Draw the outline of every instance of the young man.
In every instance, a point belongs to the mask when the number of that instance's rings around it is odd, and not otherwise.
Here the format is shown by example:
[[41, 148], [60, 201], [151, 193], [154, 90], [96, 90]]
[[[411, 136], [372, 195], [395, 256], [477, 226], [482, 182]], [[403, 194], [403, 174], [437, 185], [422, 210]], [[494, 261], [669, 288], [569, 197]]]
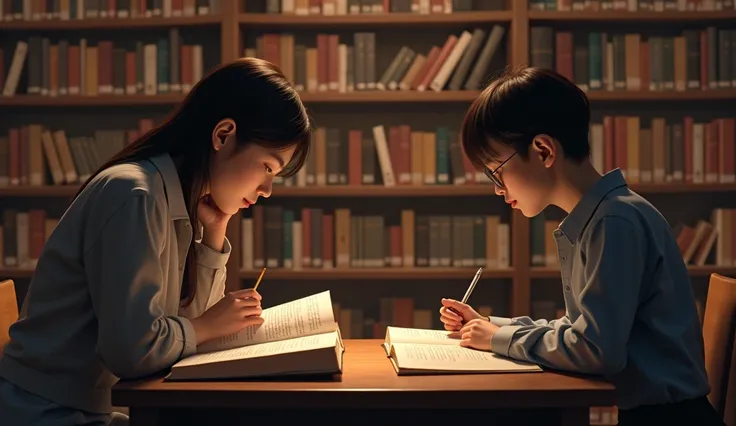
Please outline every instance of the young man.
[[476, 167], [483, 170], [496, 187], [496, 194], [527, 217], [535, 216], [552, 204], [569, 213], [554, 233], [561, 270], [563, 292], [567, 314], [560, 319], [534, 321], [528, 317], [505, 318], [497, 317], [483, 318], [469, 306], [450, 299], [442, 299], [441, 321], [466, 346], [560, 370], [603, 376], [617, 387], [620, 425], [668, 423], [707, 425], [723, 424], [706, 398], [710, 389], [704, 366], [703, 340], [688, 272], [666, 219], [649, 202], [629, 189], [619, 168], [601, 176], [590, 163], [589, 129], [590, 111], [586, 94], [555, 71], [528, 68], [512, 72], [492, 82], [471, 105], [462, 128], [463, 149]]

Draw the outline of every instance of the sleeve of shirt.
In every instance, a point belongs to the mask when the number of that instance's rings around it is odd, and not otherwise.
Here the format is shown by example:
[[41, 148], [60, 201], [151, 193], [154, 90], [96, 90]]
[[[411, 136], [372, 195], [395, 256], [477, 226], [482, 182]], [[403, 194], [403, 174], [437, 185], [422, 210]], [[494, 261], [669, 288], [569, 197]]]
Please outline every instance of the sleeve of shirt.
[[510, 325], [501, 327], [492, 338], [493, 351], [505, 356], [538, 364], [550, 368], [592, 374], [613, 374], [625, 367], [627, 342], [638, 303], [638, 298], [645, 262], [646, 243], [642, 233], [628, 219], [610, 216], [595, 222], [584, 244], [584, 282], [578, 297], [582, 313], [575, 321], [557, 321], [544, 325]]
[[170, 367], [180, 359], [196, 352], [196, 338], [193, 326], [187, 318], [165, 315], [162, 306], [167, 284], [164, 280], [161, 259], [169, 224], [168, 219], [151, 195], [142, 193], [131, 196], [109, 218], [84, 256], [93, 307], [98, 322], [98, 336], [97, 351], [108, 368], [119, 378], [131, 378], [145, 376]]
[[189, 318], [195, 318], [201, 315], [213, 305], [223, 298], [225, 289], [227, 272], [226, 265], [232, 249], [229, 239], [225, 238], [222, 252], [218, 252], [196, 240], [194, 246], [196, 252], [197, 266], [197, 278], [195, 298], [190, 305], [179, 310], [179, 314]]
[[569, 318], [565, 316], [561, 318], [552, 320], [543, 319], [533, 320], [530, 316], [512, 317], [505, 317], [489, 316], [489, 321], [495, 325], [501, 327], [501, 326], [516, 325], [543, 325], [554, 326], [554, 324], [560, 322], [570, 324]]

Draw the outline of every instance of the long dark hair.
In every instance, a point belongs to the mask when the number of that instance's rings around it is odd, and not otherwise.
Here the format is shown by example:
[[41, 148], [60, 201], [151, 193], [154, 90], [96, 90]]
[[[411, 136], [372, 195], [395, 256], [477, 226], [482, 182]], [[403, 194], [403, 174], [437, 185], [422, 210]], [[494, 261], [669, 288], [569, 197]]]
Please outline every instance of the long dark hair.
[[[218, 66], [199, 81], [166, 120], [126, 146], [101, 166], [81, 187], [77, 196], [95, 176], [103, 170], [117, 164], [150, 158], [167, 152], [176, 163], [189, 218], [193, 229], [199, 229], [197, 214], [198, 201], [209, 180], [209, 165], [212, 152], [212, 131], [221, 119], [230, 118], [236, 123], [236, 138], [239, 150], [252, 142], [270, 149], [285, 149], [295, 146], [295, 151], [290, 162], [279, 175], [285, 177], [294, 176], [305, 163], [309, 148], [312, 130], [308, 114], [293, 86], [275, 65], [257, 58], [243, 58]], [[182, 306], [188, 306], [196, 296], [196, 255], [193, 238], [187, 256], [181, 294]]]

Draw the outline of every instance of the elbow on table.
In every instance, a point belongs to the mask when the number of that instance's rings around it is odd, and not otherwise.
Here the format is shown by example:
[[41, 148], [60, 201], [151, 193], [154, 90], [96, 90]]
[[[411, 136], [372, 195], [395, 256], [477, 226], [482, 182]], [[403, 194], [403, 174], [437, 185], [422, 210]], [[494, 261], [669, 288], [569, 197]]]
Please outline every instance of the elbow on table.
[[105, 338], [101, 338], [98, 343], [98, 354], [110, 372], [120, 379], [134, 379], [152, 375], [168, 367], [166, 358], [168, 353], [176, 350], [176, 348], [164, 348], [159, 343], [159, 334], [154, 331], [125, 336], [125, 331], [121, 331]]
[[606, 377], [612, 376], [622, 371], [626, 365], [626, 355], [617, 353], [611, 354], [599, 353], [592, 357], [591, 361], [582, 363], [581, 373], [586, 374], [598, 375]]
[[102, 353], [102, 358], [106, 366], [110, 371], [114, 375], [120, 379], [136, 379], [151, 375], [163, 370], [163, 366], [154, 361], [154, 357], [149, 353], [145, 353], [139, 349], [128, 349], [106, 354]]

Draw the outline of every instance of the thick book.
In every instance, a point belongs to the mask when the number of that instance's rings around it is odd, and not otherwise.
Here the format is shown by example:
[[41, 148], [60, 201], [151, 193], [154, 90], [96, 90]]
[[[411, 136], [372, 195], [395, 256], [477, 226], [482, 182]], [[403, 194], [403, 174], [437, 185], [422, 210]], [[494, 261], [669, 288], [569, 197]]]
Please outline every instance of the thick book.
[[174, 365], [165, 380], [207, 380], [306, 375], [342, 374], [344, 346], [338, 326], [335, 322], [330, 292], [326, 291], [262, 310], [264, 324], [247, 327], [239, 332], [198, 346], [197, 353], [181, 360]]
[[505, 373], [528, 372], [541, 372], [542, 370], [538, 365], [515, 360], [493, 353], [460, 346], [460, 340], [449, 336], [450, 332], [442, 330], [435, 330], [395, 327], [388, 326], [383, 347], [398, 376], [399, 375], [467, 374], [476, 373]]

